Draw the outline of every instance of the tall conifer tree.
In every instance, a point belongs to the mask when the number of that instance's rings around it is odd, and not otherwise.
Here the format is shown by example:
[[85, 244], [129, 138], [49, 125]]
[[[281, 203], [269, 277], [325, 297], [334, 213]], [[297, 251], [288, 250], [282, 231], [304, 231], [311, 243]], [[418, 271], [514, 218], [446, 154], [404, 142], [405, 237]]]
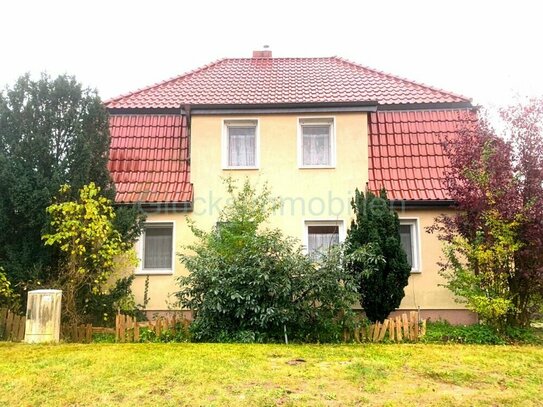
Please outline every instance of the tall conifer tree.
[[390, 313], [398, 307], [404, 296], [404, 288], [407, 284], [411, 269], [405, 252], [402, 247], [400, 237], [400, 227], [398, 215], [391, 208], [384, 188], [378, 197], [368, 190], [365, 195], [357, 189], [351, 203], [355, 217], [347, 234], [346, 251], [346, 263], [350, 270], [360, 277], [359, 291], [361, 304], [368, 318], [373, 322], [385, 320]]

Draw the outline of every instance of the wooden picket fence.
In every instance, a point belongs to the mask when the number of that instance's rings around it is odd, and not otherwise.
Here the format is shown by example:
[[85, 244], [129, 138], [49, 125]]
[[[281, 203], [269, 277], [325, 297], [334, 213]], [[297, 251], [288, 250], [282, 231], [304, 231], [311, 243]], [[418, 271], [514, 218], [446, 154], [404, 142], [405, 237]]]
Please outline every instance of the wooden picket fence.
[[24, 340], [25, 328], [26, 320], [25, 316], [18, 315], [9, 310], [4, 308], [0, 308], [0, 340], [9, 341], [20, 341]]
[[181, 323], [181, 329], [187, 330], [190, 323], [191, 322], [184, 318], [179, 318], [174, 315], [167, 317], [159, 317], [152, 321], [137, 321], [135, 317], [122, 314], [117, 314], [115, 324], [115, 336], [117, 342], [139, 342], [140, 336], [141, 328], [146, 328], [154, 332], [154, 333], [158, 338], [163, 332], [168, 331], [175, 333]]
[[381, 342], [387, 339], [392, 342], [413, 341], [417, 341], [426, 334], [426, 319], [421, 320], [419, 313], [413, 310], [409, 314], [404, 313], [395, 317], [383, 320], [383, 323], [378, 322], [367, 326], [344, 332], [344, 340], [347, 342], [353, 340], [357, 342]]
[[63, 340], [74, 343], [91, 343], [93, 339], [93, 328], [92, 324], [83, 324], [79, 325], [61, 325], [61, 332]]
[[[102, 332], [110, 333], [114, 331], [117, 342], [140, 342], [140, 328], [150, 329], [158, 338], [165, 330], [174, 333], [179, 329], [187, 330], [190, 323], [187, 319], [174, 316], [160, 317], [152, 321], [139, 322], [133, 317], [122, 314], [116, 314], [115, 329], [94, 327], [90, 324], [75, 326], [62, 325], [62, 336], [64, 340], [76, 343], [88, 343], [92, 342], [93, 333]], [[412, 311], [386, 320], [382, 323], [373, 324], [344, 332], [344, 340], [348, 342], [353, 340], [357, 342], [380, 342], [387, 340], [392, 342], [417, 341], [426, 334], [426, 320], [421, 320], [418, 312]], [[20, 341], [24, 340], [26, 318], [7, 309], [0, 307], [0, 340], [9, 341]]]

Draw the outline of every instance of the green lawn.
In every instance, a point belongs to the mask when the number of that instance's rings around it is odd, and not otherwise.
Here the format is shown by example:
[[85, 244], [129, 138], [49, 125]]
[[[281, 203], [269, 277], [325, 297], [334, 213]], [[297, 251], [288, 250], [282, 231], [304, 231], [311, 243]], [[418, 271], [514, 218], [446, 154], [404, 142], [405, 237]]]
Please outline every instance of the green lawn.
[[426, 345], [389, 345], [385, 344], [347, 345], [291, 345], [153, 344], [32, 345], [0, 343], [0, 406], [121, 405], [148, 406], [207, 405], [385, 405], [389, 406], [436, 405], [452, 406], [481, 405], [543, 406], [543, 347], [525, 346]]

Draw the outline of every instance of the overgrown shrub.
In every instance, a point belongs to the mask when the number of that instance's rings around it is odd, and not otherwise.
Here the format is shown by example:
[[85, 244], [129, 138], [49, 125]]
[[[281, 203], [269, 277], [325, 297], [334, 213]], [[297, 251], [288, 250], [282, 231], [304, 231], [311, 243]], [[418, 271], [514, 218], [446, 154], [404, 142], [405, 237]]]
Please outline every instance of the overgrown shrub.
[[492, 327], [484, 324], [462, 325], [452, 325], [447, 322], [439, 321], [438, 322], [428, 323], [426, 335], [422, 340], [425, 342], [440, 343], [484, 344], [497, 345], [515, 343], [538, 344], [543, 343], [543, 340], [536, 335], [532, 329], [524, 328], [506, 328], [505, 332], [500, 332]]
[[150, 329], [144, 327], [140, 329], [140, 342], [168, 343], [173, 342], [191, 342], [191, 334], [189, 329], [184, 326], [181, 322], [177, 322], [175, 328], [176, 329], [168, 329], [161, 331], [160, 335], [157, 335], [154, 330]]
[[189, 276], [179, 278], [180, 290], [177, 295], [182, 307], [195, 311], [195, 319], [191, 326], [194, 339], [199, 341], [246, 342], [283, 341], [287, 335], [289, 340], [317, 341], [328, 340], [336, 335], [338, 329], [351, 314], [351, 306], [356, 299], [356, 288], [354, 280], [341, 268], [339, 251], [332, 253], [320, 264], [313, 263], [303, 251], [298, 241], [292, 237], [284, 236], [280, 230], [264, 228], [264, 224], [278, 205], [278, 200], [273, 198], [267, 186], [258, 192], [247, 180], [240, 189], [230, 178], [226, 183], [231, 202], [222, 210], [216, 227], [209, 232], [202, 231], [190, 222], [190, 226], [198, 241], [187, 247], [192, 253], [180, 255], [180, 260], [188, 268]]
[[87, 321], [97, 326], [114, 326], [115, 322], [115, 315], [117, 311], [121, 311], [124, 315], [134, 316], [139, 320], [144, 320], [143, 311], [136, 305], [134, 296], [131, 288], [135, 275], [130, 276], [121, 278], [114, 283], [113, 287], [97, 291], [88, 297], [83, 307], [82, 311], [85, 316]]

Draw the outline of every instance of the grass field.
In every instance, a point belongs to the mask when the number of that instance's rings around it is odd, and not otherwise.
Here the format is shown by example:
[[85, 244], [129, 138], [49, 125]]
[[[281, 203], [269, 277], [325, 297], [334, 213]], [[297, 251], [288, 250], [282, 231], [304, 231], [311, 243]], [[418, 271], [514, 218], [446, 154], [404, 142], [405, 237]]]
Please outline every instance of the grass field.
[[455, 406], [480, 405], [543, 406], [543, 347], [525, 346], [426, 345], [296, 345], [158, 344], [32, 345], [0, 343], [0, 406], [121, 405], [139, 406], [216, 405], [357, 405], [410, 406], [419, 405]]

